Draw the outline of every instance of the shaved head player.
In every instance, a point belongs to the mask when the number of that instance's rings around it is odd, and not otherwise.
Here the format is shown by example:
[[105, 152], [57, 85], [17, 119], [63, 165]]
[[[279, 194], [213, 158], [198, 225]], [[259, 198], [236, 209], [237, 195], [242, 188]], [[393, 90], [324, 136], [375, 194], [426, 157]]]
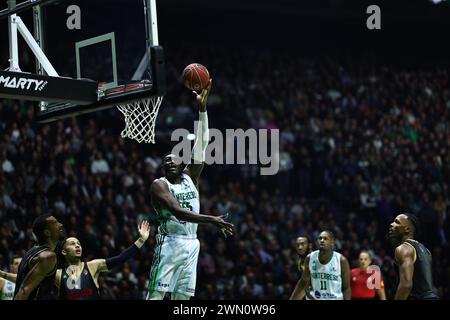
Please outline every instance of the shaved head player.
[[63, 226], [57, 220], [54, 216], [48, 214], [37, 217], [33, 223], [33, 233], [37, 239], [37, 245], [32, 248], [26, 253], [21, 262], [18, 269], [14, 300], [52, 300], [57, 299], [57, 289], [54, 281], [57, 268], [57, 257], [55, 250], [58, 242], [64, 238]]
[[225, 221], [226, 215], [220, 216], [203, 215], [199, 214], [200, 210], [199, 191], [199, 180], [205, 159], [205, 153], [209, 140], [208, 119], [206, 109], [208, 96], [212, 85], [211, 78], [208, 85], [199, 95], [194, 91], [200, 106], [198, 129], [193, 149], [191, 163], [186, 166], [182, 164], [180, 159], [175, 154], [168, 154], [163, 159], [164, 177], [155, 180], [151, 186], [152, 204], [159, 217], [161, 223], [158, 229], [154, 256], [150, 273], [149, 289], [147, 297], [148, 300], [162, 300], [166, 292], [170, 292], [172, 300], [188, 300], [195, 295], [197, 263], [200, 246], [197, 236], [197, 227], [199, 223], [207, 223], [216, 226], [225, 236], [233, 234], [233, 225]]
[[397, 268], [399, 277], [399, 282], [394, 299], [399, 300], [404, 300], [408, 299], [415, 300], [434, 300], [439, 299], [433, 290], [432, 273], [432, 256], [429, 250], [422, 244], [414, 239], [416, 233], [419, 225], [416, 216], [409, 214], [399, 214], [390, 225], [388, 236], [395, 248], [395, 257], [394, 262]]

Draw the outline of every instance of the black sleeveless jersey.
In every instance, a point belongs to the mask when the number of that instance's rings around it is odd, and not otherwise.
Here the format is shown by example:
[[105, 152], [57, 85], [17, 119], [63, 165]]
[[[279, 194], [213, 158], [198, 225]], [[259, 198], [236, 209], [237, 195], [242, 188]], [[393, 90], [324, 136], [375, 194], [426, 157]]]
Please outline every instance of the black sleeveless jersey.
[[[416, 240], [408, 239], [403, 243], [406, 243], [414, 248], [416, 253], [416, 259], [414, 263], [413, 283], [413, 287], [410, 295], [410, 299], [419, 300], [438, 299], [438, 297], [433, 290], [432, 273], [432, 256], [429, 250], [422, 244]], [[398, 266], [397, 271], [398, 273]]]
[[[299, 278], [300, 280], [304, 272], [304, 268], [308, 267], [305, 263], [306, 257], [302, 257], [304, 258], [299, 258], [297, 262], [297, 269], [299, 273]], [[305, 292], [305, 299], [308, 300], [315, 300], [315, 298], [311, 295], [312, 289], [311, 285], [310, 284], [306, 287]]]
[[297, 262], [297, 269], [299, 273], [299, 280], [302, 276], [304, 271], [305, 263], [305, 258], [299, 258]]
[[60, 290], [60, 299], [67, 300], [100, 300], [100, 295], [98, 289], [91, 274], [89, 270], [86, 262], [84, 262], [83, 269], [78, 280], [78, 281], [70, 279], [70, 277], [65, 268], [61, 274]]
[[[57, 265], [55, 264], [54, 270], [45, 277], [34, 291], [29, 294], [28, 300], [53, 300], [57, 299], [57, 288], [55, 282], [55, 277]], [[14, 296], [16, 296], [22, 283], [27, 275], [30, 271], [33, 266], [32, 261], [37, 255], [45, 251], [51, 251], [48, 247], [42, 246], [35, 246], [28, 251], [23, 258], [19, 266], [18, 271], [16, 285], [15, 289]]]

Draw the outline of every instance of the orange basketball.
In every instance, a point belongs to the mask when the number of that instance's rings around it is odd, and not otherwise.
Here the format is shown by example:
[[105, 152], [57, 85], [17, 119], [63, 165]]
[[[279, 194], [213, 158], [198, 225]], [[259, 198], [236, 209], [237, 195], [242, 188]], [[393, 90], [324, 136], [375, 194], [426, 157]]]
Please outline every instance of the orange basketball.
[[198, 63], [192, 63], [185, 67], [182, 74], [182, 79], [183, 83], [187, 88], [191, 90], [198, 91], [202, 90], [207, 87], [210, 77], [209, 73], [206, 67]]

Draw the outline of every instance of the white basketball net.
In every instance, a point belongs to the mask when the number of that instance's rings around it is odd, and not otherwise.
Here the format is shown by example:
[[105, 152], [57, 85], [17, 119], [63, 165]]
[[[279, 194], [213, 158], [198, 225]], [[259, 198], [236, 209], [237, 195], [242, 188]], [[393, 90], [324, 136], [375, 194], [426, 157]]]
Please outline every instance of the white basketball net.
[[124, 138], [128, 138], [136, 140], [139, 143], [155, 143], [155, 124], [159, 109], [163, 99], [163, 97], [149, 97], [143, 99], [130, 102], [122, 105], [118, 105], [117, 108], [124, 114], [125, 120], [125, 127], [120, 134]]

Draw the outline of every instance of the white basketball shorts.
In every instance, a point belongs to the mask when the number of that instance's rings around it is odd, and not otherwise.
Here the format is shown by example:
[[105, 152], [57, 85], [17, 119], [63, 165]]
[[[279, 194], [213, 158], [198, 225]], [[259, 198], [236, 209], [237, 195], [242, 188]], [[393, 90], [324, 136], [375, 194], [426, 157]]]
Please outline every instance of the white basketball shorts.
[[156, 291], [180, 293], [194, 297], [196, 284], [197, 266], [200, 244], [195, 235], [191, 236], [171, 235], [163, 235], [157, 234], [152, 265], [150, 273], [149, 292]]

